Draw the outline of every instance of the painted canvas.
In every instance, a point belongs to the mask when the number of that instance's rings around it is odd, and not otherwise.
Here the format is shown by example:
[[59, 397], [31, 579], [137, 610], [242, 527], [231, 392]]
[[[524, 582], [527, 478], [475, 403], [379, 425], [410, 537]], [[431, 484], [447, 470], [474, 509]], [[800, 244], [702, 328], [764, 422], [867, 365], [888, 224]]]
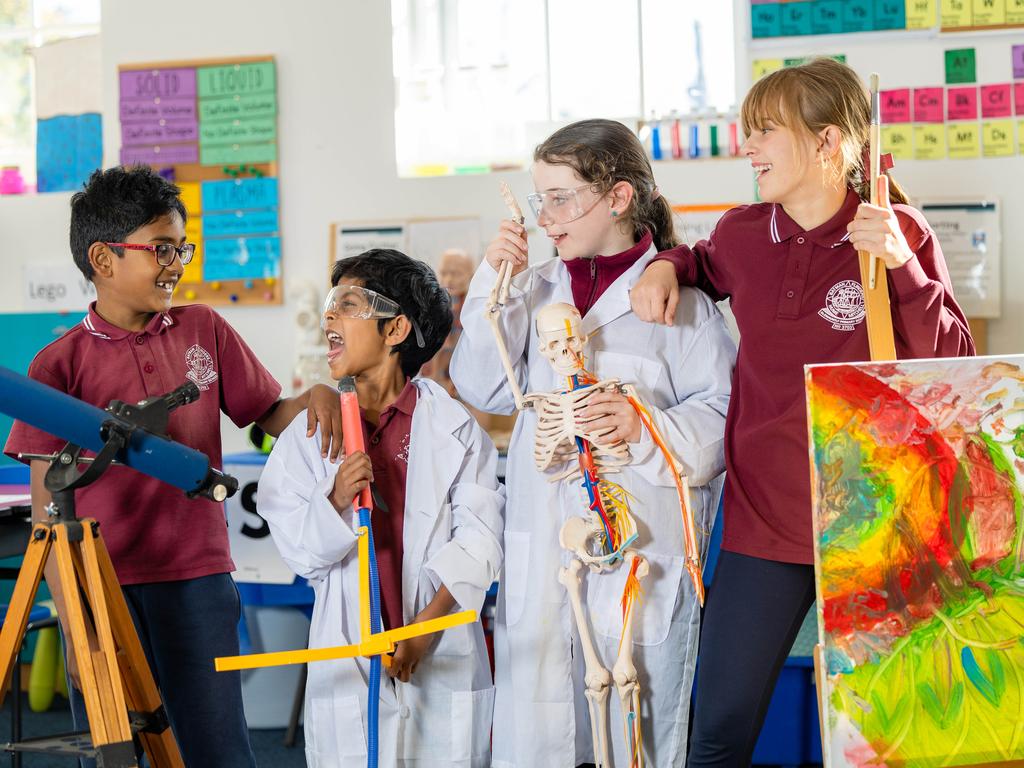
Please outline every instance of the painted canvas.
[[1024, 357], [1014, 356], [808, 366], [806, 376], [820, 641], [824, 651], [823, 696], [826, 766], [963, 766], [1024, 760], [1024, 510]]

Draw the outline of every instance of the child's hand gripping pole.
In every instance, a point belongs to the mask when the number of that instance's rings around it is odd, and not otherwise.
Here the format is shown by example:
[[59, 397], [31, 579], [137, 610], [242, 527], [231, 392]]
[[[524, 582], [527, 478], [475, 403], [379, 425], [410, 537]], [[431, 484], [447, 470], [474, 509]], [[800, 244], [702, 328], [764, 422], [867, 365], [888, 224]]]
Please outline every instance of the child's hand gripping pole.
[[[358, 515], [360, 543], [358, 548], [360, 572], [360, 606], [361, 642], [365, 642], [382, 631], [380, 612], [379, 580], [371, 527], [372, 495], [368, 484], [352, 501]], [[365, 450], [362, 425], [354, 379], [347, 376], [339, 380], [340, 405], [345, 453], [346, 457]], [[379, 653], [370, 656], [367, 711], [368, 715], [367, 762], [368, 768], [378, 768], [378, 750], [379, 708], [382, 657]]]
[[[518, 410], [522, 410], [529, 405], [524, 399], [513, 369], [507, 348], [499, 324], [498, 317], [508, 298], [513, 268], [511, 261], [503, 261], [500, 266], [496, 283], [490, 294], [485, 308], [498, 348], [504, 370]], [[525, 218], [507, 183], [501, 182], [501, 194], [512, 215], [512, 219], [520, 225], [524, 224]]]

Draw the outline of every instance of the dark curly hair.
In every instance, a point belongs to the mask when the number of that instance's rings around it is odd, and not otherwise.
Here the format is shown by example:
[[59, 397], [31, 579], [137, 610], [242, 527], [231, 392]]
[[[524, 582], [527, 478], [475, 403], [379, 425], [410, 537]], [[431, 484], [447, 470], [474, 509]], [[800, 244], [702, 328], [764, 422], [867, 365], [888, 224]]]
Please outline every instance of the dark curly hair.
[[638, 242], [649, 229], [658, 250], [663, 251], [678, 245], [671, 208], [667, 200], [657, 190], [652, 169], [640, 141], [627, 127], [616, 121], [604, 119], [589, 119], [573, 123], [558, 130], [536, 148], [532, 159], [552, 165], [566, 165], [572, 168], [581, 179], [592, 184], [601, 195], [607, 192], [619, 181], [626, 181], [633, 187], [634, 197], [629, 209], [624, 213], [623, 220], [632, 224], [634, 241]]
[[[409, 377], [415, 376], [425, 362], [432, 358], [442, 346], [453, 325], [451, 302], [448, 292], [441, 287], [433, 270], [425, 263], [392, 249], [371, 249], [358, 255], [336, 261], [332, 271], [331, 286], [336, 286], [346, 278], [360, 280], [365, 288], [372, 290], [398, 303], [403, 314], [419, 326], [425, 345], [419, 348], [415, 332], [411, 333], [392, 351], [399, 355], [402, 372]], [[383, 331], [387, 319], [379, 319], [378, 330]]]
[[187, 218], [185, 207], [180, 201], [180, 189], [147, 166], [119, 167], [94, 171], [82, 190], [74, 194], [71, 200], [70, 246], [75, 264], [87, 279], [92, 280], [93, 273], [88, 254], [89, 249], [95, 242], [125, 242], [131, 233], [171, 213], [178, 213], [184, 223]]

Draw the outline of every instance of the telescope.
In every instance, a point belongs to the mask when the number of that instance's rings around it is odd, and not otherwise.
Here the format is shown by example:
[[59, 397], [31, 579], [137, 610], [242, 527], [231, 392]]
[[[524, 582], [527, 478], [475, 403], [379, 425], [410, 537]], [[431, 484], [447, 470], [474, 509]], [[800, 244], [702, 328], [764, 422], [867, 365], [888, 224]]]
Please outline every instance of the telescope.
[[89, 467], [78, 479], [77, 486], [83, 485], [96, 477], [115, 460], [143, 474], [153, 477], [182, 490], [191, 497], [200, 496], [219, 502], [234, 494], [238, 485], [237, 480], [211, 467], [207, 455], [170, 439], [165, 433], [169, 414], [175, 408], [192, 402], [199, 397], [199, 388], [192, 381], [162, 396], [152, 397], [134, 405], [115, 400], [104, 410], [81, 401], [67, 394], [0, 366], [0, 411], [14, 418], [71, 443], [56, 458], [47, 477], [47, 488], [53, 492], [61, 487], [51, 471], [59, 469], [65, 483], [81, 462], [76, 448], [86, 449], [96, 454]]

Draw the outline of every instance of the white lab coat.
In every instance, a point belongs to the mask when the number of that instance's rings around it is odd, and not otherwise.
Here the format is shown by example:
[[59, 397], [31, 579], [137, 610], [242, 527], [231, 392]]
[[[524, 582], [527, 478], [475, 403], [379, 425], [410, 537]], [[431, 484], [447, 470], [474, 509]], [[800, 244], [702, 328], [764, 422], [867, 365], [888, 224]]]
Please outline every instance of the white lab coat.
[[[402, 593], [404, 623], [408, 622], [429, 603], [443, 583], [462, 609], [481, 610], [485, 594], [501, 568], [504, 491], [496, 481], [496, 452], [491, 441], [467, 411], [432, 380], [415, 379], [418, 397], [412, 420], [403, 536]], [[351, 644], [359, 640], [358, 564], [355, 511], [337, 512], [328, 500], [338, 467], [320, 456], [320, 434], [306, 438], [306, 415], [301, 413], [279, 437], [259, 483], [259, 508], [284, 559], [297, 574], [309, 580], [316, 593], [309, 642], [311, 648]], [[489, 766], [489, 737], [494, 690], [480, 621], [445, 630], [421, 661], [409, 684], [382, 677], [379, 713], [379, 763], [380, 767]], [[310, 663], [305, 698], [306, 757], [310, 768], [365, 768], [368, 659], [345, 659]]]
[[[587, 514], [587, 496], [576, 476], [554, 484], [534, 467], [533, 450], [537, 414], [528, 408], [517, 419], [508, 454], [504, 569], [499, 592], [495, 634], [496, 692], [493, 765], [505, 768], [568, 768], [594, 760], [583, 678], [584, 665], [568, 597], [556, 576], [571, 556], [559, 546], [558, 533], [567, 516]], [[687, 472], [701, 551], [705, 550], [716, 510], [724, 466], [723, 435], [736, 350], [717, 308], [701, 291], [683, 288], [674, 327], [644, 323], [631, 313], [628, 292], [656, 251], [653, 247], [609, 287], [581, 321], [589, 336], [587, 366], [599, 379], [615, 377], [634, 386]], [[689, 700], [698, 639], [699, 607], [686, 570], [680, 508], [671, 473], [645, 428], [640, 442], [631, 446], [632, 464], [608, 477], [632, 494], [631, 509], [638, 524], [638, 548], [651, 564], [634, 625], [634, 657], [642, 690], [643, 745], [649, 766], [683, 766], [686, 750]], [[555, 258], [516, 275], [501, 321], [514, 369], [523, 392], [561, 390], [566, 387], [539, 352], [534, 319], [538, 309], [553, 302], [573, 302], [567, 269]], [[462, 313], [463, 331], [449, 370], [461, 396], [472, 405], [488, 412], [513, 413], [514, 403], [483, 307], [496, 278], [495, 270], [484, 261], [473, 278]], [[627, 569], [621, 567], [606, 575], [584, 572], [584, 592], [595, 644], [604, 666], [610, 670], [615, 662], [622, 623], [619, 605]], [[628, 765], [618, 698], [613, 688], [608, 699], [613, 765]]]

